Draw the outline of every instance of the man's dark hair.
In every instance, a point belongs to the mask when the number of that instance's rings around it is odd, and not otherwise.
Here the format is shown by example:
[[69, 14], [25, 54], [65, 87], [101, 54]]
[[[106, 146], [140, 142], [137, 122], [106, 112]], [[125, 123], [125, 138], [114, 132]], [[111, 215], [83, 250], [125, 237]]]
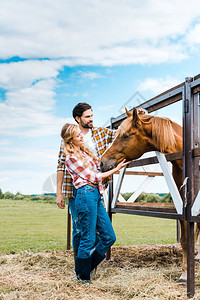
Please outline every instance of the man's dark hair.
[[84, 102], [85, 103], [79, 103], [74, 107], [73, 112], [73, 117], [76, 121], [76, 116], [81, 117], [83, 115], [84, 111], [89, 110], [87, 109], [92, 109], [90, 105]]

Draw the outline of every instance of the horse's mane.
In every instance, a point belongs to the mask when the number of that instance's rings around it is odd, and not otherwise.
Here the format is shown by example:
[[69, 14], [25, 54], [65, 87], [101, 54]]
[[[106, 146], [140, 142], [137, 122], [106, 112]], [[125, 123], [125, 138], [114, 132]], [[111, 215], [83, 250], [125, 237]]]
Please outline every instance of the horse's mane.
[[131, 130], [132, 124], [132, 118], [130, 119], [131, 118], [126, 118], [121, 124], [116, 133], [116, 136], [119, 136], [117, 135], [122, 136], [126, 130], [126, 133], [130, 128]]
[[176, 145], [176, 140], [174, 135], [175, 133], [172, 126], [172, 121], [169, 119], [167, 118], [155, 117], [151, 119], [152, 127], [152, 138], [156, 145], [159, 149], [160, 152], [166, 152], [168, 148], [169, 149], [171, 148], [173, 149]]
[[[152, 125], [152, 138], [155, 145], [159, 150], [161, 152], [168, 152], [167, 150], [171, 149], [171, 150], [175, 148], [176, 146], [175, 132], [172, 126], [172, 122], [170, 119], [166, 118], [156, 117], [144, 115], [140, 119], [142, 123], [146, 124], [151, 123]], [[116, 136], [121, 136], [126, 132], [130, 130], [133, 125], [132, 120], [132, 118], [126, 118], [121, 124], [116, 133]]]

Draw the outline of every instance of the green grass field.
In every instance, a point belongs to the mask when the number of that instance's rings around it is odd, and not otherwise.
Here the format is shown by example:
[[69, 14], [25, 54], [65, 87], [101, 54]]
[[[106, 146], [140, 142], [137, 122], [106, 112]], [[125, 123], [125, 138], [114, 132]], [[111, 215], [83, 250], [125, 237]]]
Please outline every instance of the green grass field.
[[[57, 207], [56, 204], [40, 203], [29, 201], [0, 199], [0, 253], [16, 253], [26, 250], [36, 252], [44, 250], [62, 250], [66, 249], [66, 232], [67, 210], [62, 210]], [[113, 217], [113, 222], [114, 228], [117, 238], [115, 245], [121, 245], [160, 244], [170, 244], [176, 242], [176, 221], [172, 220], [128, 215], [116, 214]]]

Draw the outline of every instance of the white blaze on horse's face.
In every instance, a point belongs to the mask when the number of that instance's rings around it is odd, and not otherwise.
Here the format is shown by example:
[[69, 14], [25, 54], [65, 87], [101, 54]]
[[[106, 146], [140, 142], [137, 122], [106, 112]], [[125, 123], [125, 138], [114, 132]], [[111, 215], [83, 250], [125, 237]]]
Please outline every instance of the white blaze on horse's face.
[[[101, 159], [101, 170], [104, 172], [114, 168], [124, 159], [128, 161], [138, 158], [144, 153], [148, 146], [147, 143], [148, 139], [146, 139], [145, 135], [140, 131], [144, 130], [143, 128], [144, 122], [141, 121], [137, 113], [136, 109], [133, 110], [133, 115], [126, 109], [127, 114], [127, 118], [122, 123], [116, 134], [116, 138], [111, 146], [103, 155]], [[145, 123], [148, 124], [150, 123]]]

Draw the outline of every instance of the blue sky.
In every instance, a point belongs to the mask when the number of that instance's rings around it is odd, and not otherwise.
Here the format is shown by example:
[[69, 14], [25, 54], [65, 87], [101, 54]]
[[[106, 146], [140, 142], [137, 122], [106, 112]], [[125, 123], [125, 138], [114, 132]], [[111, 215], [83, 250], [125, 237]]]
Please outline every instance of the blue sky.
[[[194, 76], [200, 73], [200, 17], [198, 1], [166, 1], [123, 1], [116, 0], [102, 1], [80, 0], [75, 2], [59, 0], [54, 3], [49, 0], [22, 1], [12, 0], [3, 0], [1, 4], [0, 21], [0, 133], [0, 187], [3, 191], [20, 192], [25, 194], [40, 193], [44, 192], [44, 184], [49, 177], [51, 184], [50, 191], [55, 191], [55, 176], [60, 138], [60, 132], [62, 125], [66, 122], [73, 122], [71, 112], [77, 102], [86, 101], [92, 105], [94, 113], [94, 124], [98, 126], [108, 124], [110, 117], [118, 116], [123, 109], [124, 104], [138, 91], [146, 100], [184, 81], [187, 76]], [[170, 117], [181, 124], [182, 118], [182, 109], [180, 103], [159, 111], [157, 115]], [[133, 191], [145, 179], [133, 177], [125, 180], [121, 191]], [[157, 179], [145, 190], [149, 192], [166, 192], [167, 188], [164, 182]], [[137, 98], [133, 98], [128, 104], [129, 108], [139, 105]]]

